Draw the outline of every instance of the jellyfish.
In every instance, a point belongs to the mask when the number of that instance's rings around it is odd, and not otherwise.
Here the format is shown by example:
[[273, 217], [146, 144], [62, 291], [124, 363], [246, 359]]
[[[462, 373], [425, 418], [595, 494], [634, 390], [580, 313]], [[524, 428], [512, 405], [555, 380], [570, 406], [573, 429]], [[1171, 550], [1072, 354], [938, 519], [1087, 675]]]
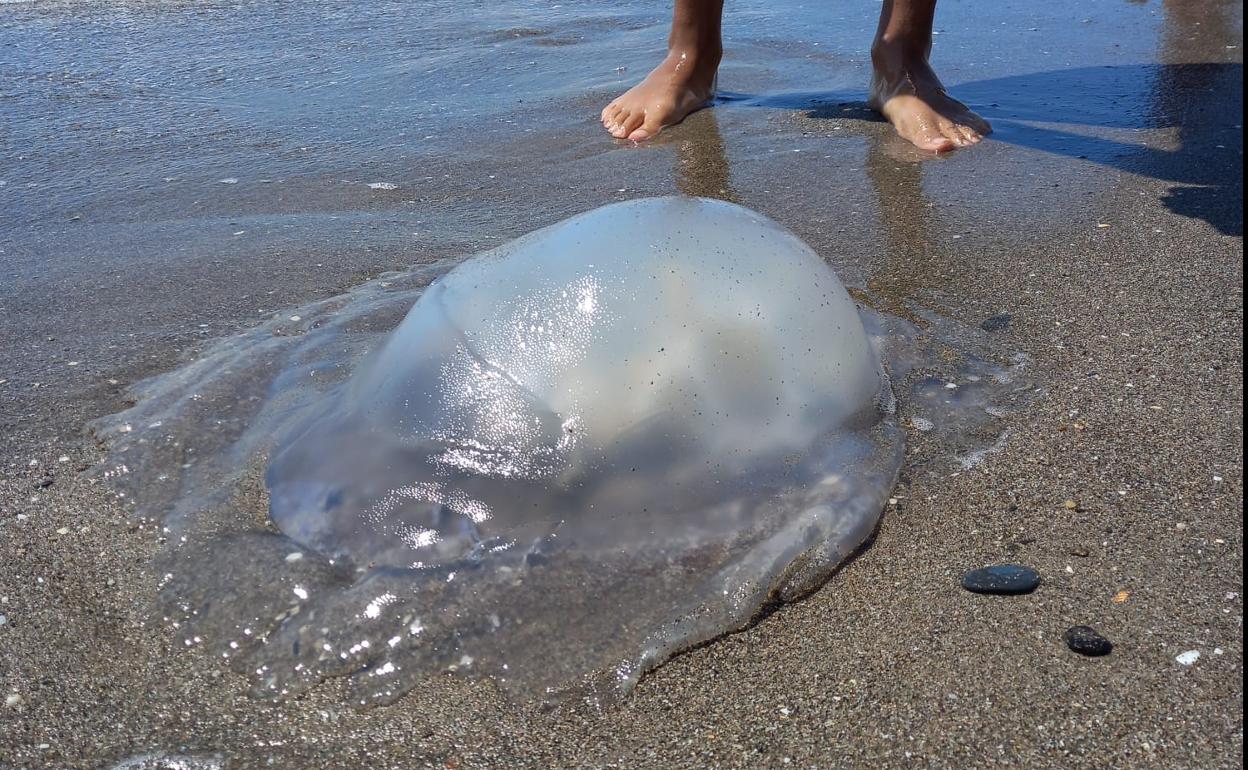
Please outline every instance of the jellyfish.
[[748, 624], [769, 601], [794, 599], [817, 588], [872, 532], [900, 467], [900, 435], [893, 419], [888, 380], [851, 298], [832, 269], [799, 239], [758, 213], [724, 201], [665, 196], [617, 203], [573, 217], [459, 264], [423, 291], [400, 324], [362, 359], [350, 377], [290, 418], [266, 471], [271, 521], [284, 536], [352, 575], [349, 586], [323, 589], [308, 623], [295, 617], [273, 636], [278, 650], [300, 650], [306, 672], [331, 665], [353, 675], [367, 697], [392, 697], [439, 669], [473, 670], [546, 693], [585, 680], [622, 691], [675, 652]]

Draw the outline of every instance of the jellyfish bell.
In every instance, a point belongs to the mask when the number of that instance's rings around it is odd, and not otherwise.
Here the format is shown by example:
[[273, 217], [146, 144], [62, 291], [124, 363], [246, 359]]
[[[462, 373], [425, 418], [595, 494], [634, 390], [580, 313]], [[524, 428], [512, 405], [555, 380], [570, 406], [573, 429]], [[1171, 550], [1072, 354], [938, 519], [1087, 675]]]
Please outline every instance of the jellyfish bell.
[[755, 212], [721, 201], [672, 197], [636, 200], [602, 207], [549, 227], [461, 264], [428, 288], [399, 325], [341, 388], [301, 418], [275, 455], [268, 472], [271, 518], [285, 534], [325, 554], [369, 566], [428, 567], [481, 558], [483, 552], [542, 549], [557, 537], [561, 548], [665, 557], [713, 546], [751, 548], [772, 538], [798, 537], [796, 553], [829, 544], [809, 533], [837, 531], [842, 557], [870, 532], [896, 467], [880, 456], [887, 382], [852, 301], [831, 268], [797, 238]]

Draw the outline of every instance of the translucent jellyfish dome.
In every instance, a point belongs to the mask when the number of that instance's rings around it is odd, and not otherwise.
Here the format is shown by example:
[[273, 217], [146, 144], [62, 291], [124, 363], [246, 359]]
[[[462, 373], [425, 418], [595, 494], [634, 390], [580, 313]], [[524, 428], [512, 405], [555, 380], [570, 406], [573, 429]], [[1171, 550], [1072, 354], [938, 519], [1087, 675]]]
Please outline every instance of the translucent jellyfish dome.
[[[636, 200], [595, 209], [467, 261], [430, 286], [400, 325], [331, 399], [306, 415], [278, 452], [268, 472], [272, 520], [289, 536], [325, 554], [357, 564], [421, 568], [480, 558], [489, 551], [538, 550], [573, 544], [580, 550], [642, 554], [702, 548], [775, 527], [785, 515], [817, 515], [819, 490], [833, 479], [843, 483], [870, 444], [862, 432], [877, 422], [885, 380], [853, 303], [833, 271], [798, 239], [760, 215], [726, 202], [674, 197]], [[853, 522], [850, 548], [871, 529], [878, 507]], [[805, 510], [785, 512], [776, 497], [799, 493], [809, 501]]]

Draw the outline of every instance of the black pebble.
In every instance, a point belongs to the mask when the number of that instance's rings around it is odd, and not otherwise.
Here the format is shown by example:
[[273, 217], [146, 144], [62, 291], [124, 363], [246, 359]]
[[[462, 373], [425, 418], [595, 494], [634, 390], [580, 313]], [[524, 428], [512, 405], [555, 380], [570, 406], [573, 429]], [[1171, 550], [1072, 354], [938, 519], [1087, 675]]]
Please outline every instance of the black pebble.
[[1083, 655], [1093, 657], [1107, 655], [1112, 651], [1114, 645], [1089, 626], [1073, 626], [1064, 633], [1063, 637], [1068, 647], [1073, 651]]
[[1034, 569], [1021, 565], [996, 565], [970, 571], [963, 576], [962, 584], [965, 589], [978, 593], [1012, 595], [1031, 593], [1041, 582], [1040, 576]]
[[981, 323], [981, 328], [986, 331], [993, 332], [1002, 330], [1008, 327], [1012, 321], [1012, 315], [1008, 313], [1004, 313], [988, 318]]

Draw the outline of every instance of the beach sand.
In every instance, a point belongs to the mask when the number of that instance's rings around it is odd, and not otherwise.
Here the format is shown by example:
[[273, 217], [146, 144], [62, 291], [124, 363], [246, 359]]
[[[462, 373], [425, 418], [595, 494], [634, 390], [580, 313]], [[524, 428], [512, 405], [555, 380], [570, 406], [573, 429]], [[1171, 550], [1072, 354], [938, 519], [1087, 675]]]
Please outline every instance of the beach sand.
[[[1243, 738], [1242, 207], [1242, 6], [1228, 2], [991, 4], [942, 1], [935, 58], [949, 88], [995, 123], [984, 145], [935, 160], [909, 150], [863, 108], [874, 3], [811, 8], [760, 2], [729, 4], [721, 87], [730, 97], [641, 148], [609, 141], [596, 120], [601, 105], [644, 72], [666, 33], [663, 2], [558, 8], [528, 3], [466, 15], [451, 4], [283, 5], [19, 3], [0, 7], [0, 704], [0, 768], [128, 767], [281, 768], [1240, 767]], [[130, 521], [106, 485], [86, 472], [102, 455], [82, 431], [86, 420], [125, 408], [125, 386], [189, 360], [208, 342], [391, 269], [465, 255], [606, 202], [677, 191], [738, 201], [791, 228], [832, 264], [863, 303], [912, 319], [974, 326], [1005, 313], [1010, 323], [993, 332], [1001, 351], [1026, 353], [1039, 397], [1010, 419], [1008, 440], [970, 469], [920, 431], [874, 542], [816, 594], [661, 666], [619, 706], [538, 708], [504, 701], [491, 684], [437, 676], [391, 707], [354, 711], [335, 681], [279, 705], [248, 696], [248, 680], [191, 651], [149, 612], [160, 533]], [[959, 588], [964, 570], [998, 562], [1026, 562], [1045, 577], [1029, 596], [988, 598]], [[1087, 659], [1065, 649], [1063, 631], [1091, 624], [1116, 644], [1111, 656]]]

